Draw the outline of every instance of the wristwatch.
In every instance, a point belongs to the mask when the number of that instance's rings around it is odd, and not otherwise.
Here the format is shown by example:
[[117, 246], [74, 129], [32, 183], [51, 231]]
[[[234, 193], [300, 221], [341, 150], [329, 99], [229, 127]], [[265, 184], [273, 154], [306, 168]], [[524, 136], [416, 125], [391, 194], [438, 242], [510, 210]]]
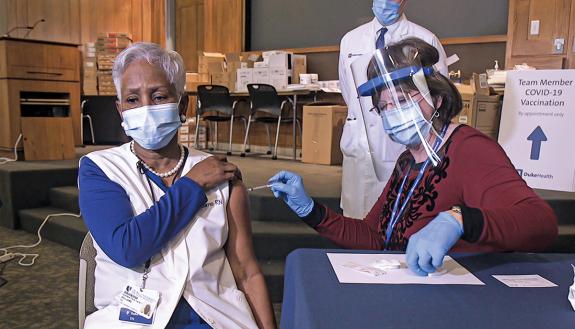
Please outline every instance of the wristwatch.
[[450, 210], [456, 213], [461, 215], [462, 213], [461, 207], [457, 205], [453, 205], [455, 206], [452, 206]]

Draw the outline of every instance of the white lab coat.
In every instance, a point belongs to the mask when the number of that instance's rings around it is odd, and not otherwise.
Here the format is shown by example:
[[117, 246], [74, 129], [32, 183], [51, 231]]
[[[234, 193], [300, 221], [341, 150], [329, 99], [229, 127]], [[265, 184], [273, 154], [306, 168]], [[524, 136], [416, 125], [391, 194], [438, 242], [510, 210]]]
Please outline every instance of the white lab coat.
[[[369, 153], [369, 147], [356, 89], [350, 66], [352, 62], [360, 56], [374, 51], [378, 31], [383, 27], [375, 17], [371, 22], [364, 24], [349, 32], [342, 38], [340, 46], [339, 71], [340, 84], [342, 95], [348, 107], [348, 114], [339, 146], [344, 156], [343, 163], [341, 205], [345, 216], [356, 218], [364, 218], [380, 196], [387, 181], [391, 175], [396, 161], [400, 153], [404, 151], [405, 147], [392, 141], [384, 132], [380, 145], [372, 146], [384, 149], [386, 173], [383, 181], [378, 181]], [[396, 23], [387, 26], [388, 30], [385, 36], [386, 44], [394, 43], [409, 37], [417, 37], [436, 47], [439, 51], [440, 59], [436, 67], [443, 75], [447, 76], [446, 54], [437, 37], [428, 30], [407, 20], [404, 14]], [[383, 130], [383, 125], [378, 128]]]
[[[151, 326], [126, 323], [118, 321], [120, 307], [117, 298], [129, 280], [139, 284], [142, 279], [142, 269], [126, 268], [117, 264], [106, 255], [96, 242], [95, 295], [94, 303], [98, 310], [87, 317], [84, 329], [142, 329], [147, 328], [160, 329], [165, 328], [182, 296], [198, 314], [213, 328], [227, 329], [229, 328], [258, 329], [246, 298], [242, 291], [238, 290], [224, 248], [228, 235], [228, 225], [226, 211], [229, 193], [228, 184], [223, 184], [207, 193], [208, 202], [196, 215], [192, 221], [153, 258], [146, 283], [146, 288], [160, 291], [160, 301]], [[91, 153], [87, 156], [99, 166], [109, 179], [121, 185], [129, 196], [135, 214], [139, 214], [147, 210], [154, 202], [145, 176], [138, 172], [136, 164], [139, 159], [130, 151], [129, 143], [115, 148]], [[182, 172], [187, 172], [197, 163], [209, 155], [192, 148]], [[165, 193], [156, 184], [151, 184], [157, 200]]]

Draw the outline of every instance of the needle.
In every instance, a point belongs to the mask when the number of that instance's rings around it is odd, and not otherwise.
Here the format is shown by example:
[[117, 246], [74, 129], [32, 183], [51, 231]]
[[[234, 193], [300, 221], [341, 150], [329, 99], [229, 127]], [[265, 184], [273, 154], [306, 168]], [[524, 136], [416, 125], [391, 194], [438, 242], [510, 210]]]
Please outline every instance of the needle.
[[251, 187], [246, 190], [249, 192], [262, 189], [271, 187], [271, 184], [265, 184], [267, 185], [262, 185], [254, 187]]

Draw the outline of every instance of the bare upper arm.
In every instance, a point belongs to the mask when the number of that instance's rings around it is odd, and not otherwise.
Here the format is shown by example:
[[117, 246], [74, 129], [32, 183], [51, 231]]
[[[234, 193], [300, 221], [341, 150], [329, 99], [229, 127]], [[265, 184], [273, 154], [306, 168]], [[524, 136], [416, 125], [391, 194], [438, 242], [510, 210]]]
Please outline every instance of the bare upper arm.
[[[226, 253], [236, 279], [248, 276], [255, 270], [259, 271], [253, 248], [252, 238], [251, 223], [249, 209], [249, 198], [245, 187], [241, 181], [237, 181], [230, 184], [230, 196], [227, 208], [227, 213], [229, 229], [229, 233], [228, 240], [226, 244]], [[254, 269], [251, 265], [256, 265]]]

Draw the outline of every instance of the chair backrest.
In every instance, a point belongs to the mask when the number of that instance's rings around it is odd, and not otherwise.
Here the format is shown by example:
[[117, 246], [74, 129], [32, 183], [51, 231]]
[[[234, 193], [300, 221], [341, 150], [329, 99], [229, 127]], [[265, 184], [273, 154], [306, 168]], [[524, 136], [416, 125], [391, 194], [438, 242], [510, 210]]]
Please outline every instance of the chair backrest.
[[248, 84], [247, 86], [249, 93], [252, 106], [252, 113], [259, 111], [268, 113], [277, 116], [281, 115], [282, 107], [281, 109], [282, 100], [278, 95], [276, 89], [272, 85], [264, 84]]
[[96, 308], [94, 304], [94, 299], [95, 271], [96, 263], [95, 259], [96, 255], [96, 250], [94, 247], [92, 238], [89, 232], [85, 237], [82, 243], [79, 254], [80, 258], [79, 277], [78, 304], [79, 329], [83, 329], [86, 316], [96, 311]]
[[231, 116], [233, 111], [233, 103], [228, 88], [224, 86], [216, 85], [199, 85], [197, 89], [198, 97], [198, 106], [196, 110], [198, 115], [201, 115], [207, 112], [217, 112], [225, 115], [226, 116]]

